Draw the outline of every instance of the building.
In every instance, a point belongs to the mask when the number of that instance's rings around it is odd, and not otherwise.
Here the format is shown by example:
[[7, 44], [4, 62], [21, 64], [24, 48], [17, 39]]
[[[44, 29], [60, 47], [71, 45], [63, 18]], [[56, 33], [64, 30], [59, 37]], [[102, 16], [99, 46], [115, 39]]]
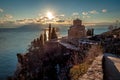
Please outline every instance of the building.
[[73, 38], [81, 38], [86, 36], [85, 26], [83, 25], [82, 24], [82, 20], [77, 19], [73, 21], [73, 25], [69, 28], [68, 33], [68, 38], [72, 39]]

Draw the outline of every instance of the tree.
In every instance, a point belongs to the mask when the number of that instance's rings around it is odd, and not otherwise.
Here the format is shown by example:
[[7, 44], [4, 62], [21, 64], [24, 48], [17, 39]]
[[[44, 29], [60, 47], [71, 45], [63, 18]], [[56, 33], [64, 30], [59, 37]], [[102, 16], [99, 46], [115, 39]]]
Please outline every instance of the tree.
[[48, 38], [50, 41], [51, 37], [51, 24], [49, 24], [49, 31]]
[[40, 37], [40, 47], [43, 47], [44, 45], [44, 41], [43, 34], [41, 34]]
[[87, 32], [87, 36], [93, 36], [94, 34], [94, 29], [88, 29]]
[[44, 42], [48, 41], [47, 40], [46, 30], [44, 33]]
[[58, 38], [55, 28], [54, 27], [52, 28], [51, 39], [57, 39]]

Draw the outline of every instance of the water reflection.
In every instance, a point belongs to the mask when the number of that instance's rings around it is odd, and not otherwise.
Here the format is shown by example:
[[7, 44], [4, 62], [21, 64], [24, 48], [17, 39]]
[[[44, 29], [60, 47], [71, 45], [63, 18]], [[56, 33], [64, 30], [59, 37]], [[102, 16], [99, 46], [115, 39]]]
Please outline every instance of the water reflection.
[[44, 34], [46, 34], [46, 39], [48, 42], [49, 38], [49, 31], [47, 27], [45, 30], [44, 28]]

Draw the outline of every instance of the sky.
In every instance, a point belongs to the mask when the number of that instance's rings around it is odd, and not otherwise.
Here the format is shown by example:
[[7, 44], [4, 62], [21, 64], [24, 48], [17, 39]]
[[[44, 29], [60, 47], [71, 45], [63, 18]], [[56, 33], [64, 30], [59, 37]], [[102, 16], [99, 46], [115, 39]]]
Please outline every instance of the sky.
[[24, 23], [32, 21], [34, 22], [40, 20], [40, 21], [46, 17], [47, 17], [47, 13], [50, 12], [50, 15], [54, 16], [54, 21], [56, 21], [62, 19], [68, 21], [66, 20], [70, 20], [74, 18], [79, 18], [83, 20], [84, 22], [89, 23], [96, 23], [111, 22], [115, 22], [116, 20], [120, 20], [120, 0], [0, 0], [0, 24], [9, 24], [7, 23], [15, 24], [20, 23]]

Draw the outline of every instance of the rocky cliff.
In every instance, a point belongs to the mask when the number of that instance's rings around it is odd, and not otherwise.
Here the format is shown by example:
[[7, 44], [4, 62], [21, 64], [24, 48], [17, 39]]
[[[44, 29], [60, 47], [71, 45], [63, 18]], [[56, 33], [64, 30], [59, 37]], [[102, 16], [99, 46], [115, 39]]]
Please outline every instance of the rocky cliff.
[[[16, 80], [37, 80], [35, 79], [42, 80], [61, 80], [65, 79], [66, 80], [70, 80], [72, 78], [70, 74], [70, 69], [75, 65], [81, 64], [85, 62], [89, 64], [89, 66], [92, 60], [93, 62], [94, 57], [98, 55], [99, 54], [95, 51], [98, 51], [99, 47], [98, 44], [91, 44], [91, 42], [87, 43], [79, 43], [79, 39], [77, 40], [70, 40], [66, 39], [65, 42], [61, 40], [54, 39], [54, 40], [47, 41], [43, 44], [41, 41], [41, 37], [40, 37], [31, 42], [31, 46], [29, 48], [27, 53], [23, 54], [17, 54], [18, 61], [18, 65], [14, 75], [11, 79]], [[76, 41], [80, 44], [75, 45], [76, 42], [74, 41]], [[92, 48], [92, 52], [91, 50]]]

